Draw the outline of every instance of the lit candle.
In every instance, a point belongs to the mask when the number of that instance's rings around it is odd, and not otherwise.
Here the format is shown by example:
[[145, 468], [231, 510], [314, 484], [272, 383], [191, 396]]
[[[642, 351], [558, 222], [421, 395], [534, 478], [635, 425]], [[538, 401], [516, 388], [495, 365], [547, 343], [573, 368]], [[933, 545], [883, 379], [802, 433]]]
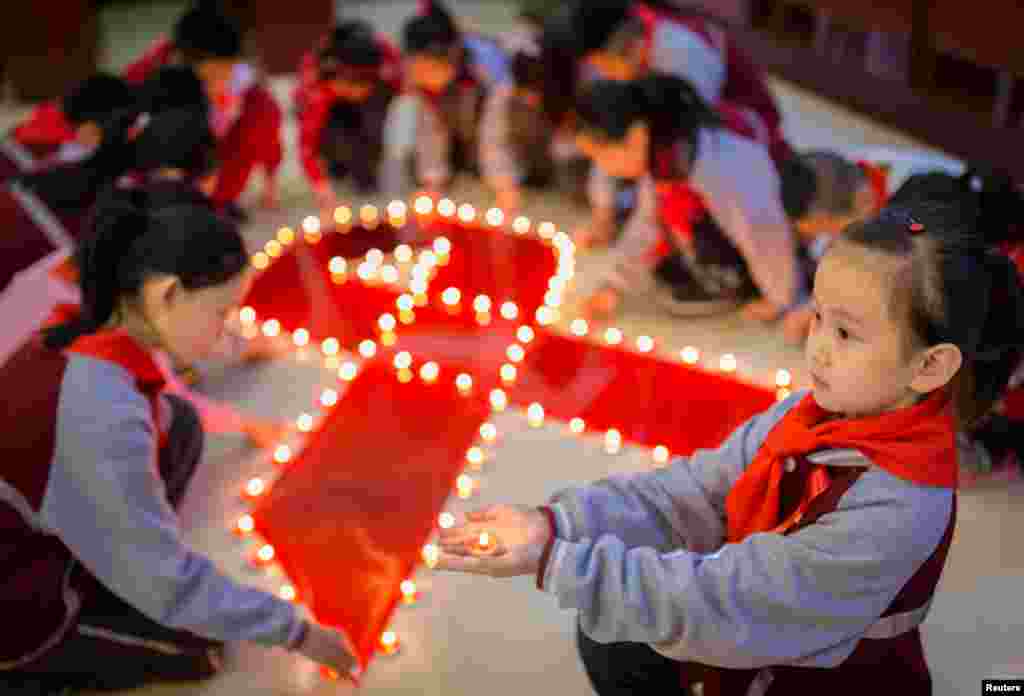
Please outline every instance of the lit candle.
[[529, 231], [530, 225], [530, 220], [524, 216], [518, 216], [513, 222], [513, 228], [514, 232], [520, 235], [525, 235]]
[[465, 223], [470, 223], [475, 219], [476, 213], [474, 208], [471, 204], [465, 203], [458, 207], [458, 216], [461, 221]]
[[500, 379], [507, 384], [514, 382], [517, 376], [517, 370], [514, 365], [505, 363], [500, 367]]
[[500, 306], [500, 313], [503, 318], [510, 321], [515, 320], [518, 316], [519, 312], [518, 307], [514, 302], [506, 301]]
[[424, 215], [429, 214], [433, 208], [433, 202], [431, 198], [427, 196], [420, 196], [415, 200], [414, 208], [417, 214]]
[[309, 432], [312, 430], [314, 423], [314, 419], [312, 415], [307, 413], [303, 413], [298, 418], [296, 423], [299, 431], [304, 433]]
[[383, 654], [388, 656], [395, 655], [399, 649], [399, 642], [396, 633], [392, 630], [385, 630], [382, 634], [379, 641], [379, 651]]
[[791, 373], [787, 370], [783, 369], [779, 369], [776, 373], [776, 386], [780, 388], [785, 388], [790, 386], [792, 381]]
[[517, 330], [517, 338], [521, 343], [526, 344], [530, 343], [533, 339], [535, 335], [533, 329], [527, 325], [522, 325]]
[[622, 331], [617, 328], [611, 327], [604, 332], [604, 338], [607, 344], [612, 345], [617, 345], [622, 342], [623, 336]]
[[345, 274], [347, 271], [347, 260], [339, 256], [335, 256], [329, 261], [328, 268], [332, 275]]
[[486, 442], [493, 442], [497, 436], [497, 430], [495, 425], [489, 422], [486, 422], [481, 425], [479, 430], [481, 438]]
[[409, 605], [415, 604], [418, 598], [418, 592], [416, 584], [412, 579], [405, 579], [400, 585], [400, 590], [402, 594], [402, 604]]
[[460, 373], [456, 378], [455, 383], [459, 392], [465, 395], [471, 391], [473, 386], [473, 381], [471, 375], [464, 373]]
[[657, 445], [652, 452], [652, 456], [655, 462], [659, 464], [666, 464], [670, 455], [668, 448], [662, 445]]
[[253, 562], [258, 565], [266, 565], [273, 562], [276, 554], [273, 546], [264, 543], [256, 552], [253, 558]]
[[654, 348], [654, 340], [649, 336], [643, 335], [637, 338], [636, 344], [639, 351], [644, 353], [649, 352]]
[[284, 245], [289, 245], [295, 240], [295, 232], [289, 227], [283, 227], [278, 230], [277, 238], [280, 243]]
[[366, 339], [360, 343], [358, 348], [360, 355], [367, 359], [374, 357], [376, 353], [376, 345], [372, 340]]
[[493, 410], [500, 412], [506, 409], [508, 402], [508, 398], [505, 392], [501, 389], [495, 389], [490, 392], [490, 402]]
[[737, 368], [737, 361], [734, 355], [730, 354], [723, 354], [720, 359], [720, 369], [724, 372], [734, 372]]
[[239, 313], [239, 319], [244, 324], [253, 324], [256, 320], [256, 311], [251, 307], [247, 306], [242, 308]]
[[414, 307], [414, 301], [412, 296], [408, 294], [403, 294], [397, 298], [396, 303], [397, 308], [402, 312], [411, 312]]
[[456, 520], [454, 515], [449, 512], [443, 512], [439, 515], [438, 524], [441, 529], [451, 529], [455, 524]]
[[307, 233], [316, 233], [320, 231], [320, 220], [314, 216], [307, 216], [302, 223], [303, 230]]
[[461, 298], [461, 291], [457, 288], [453, 287], [449, 287], [442, 292], [442, 302], [449, 306], [454, 306], [458, 304]]
[[458, 497], [462, 499], [467, 499], [471, 497], [475, 489], [475, 482], [473, 478], [466, 474], [461, 474], [456, 481], [456, 485]]
[[321, 393], [320, 402], [324, 407], [330, 408], [337, 404], [338, 398], [338, 392], [332, 389], [326, 389]]
[[486, 220], [491, 226], [496, 227], [501, 226], [504, 221], [504, 214], [499, 208], [491, 208], [486, 215]]
[[287, 444], [282, 444], [275, 449], [274, 458], [275, 462], [279, 464], [285, 464], [291, 459], [292, 455], [291, 449]]
[[550, 239], [554, 237], [556, 233], [556, 226], [551, 222], [542, 222], [538, 227], [538, 234], [541, 238]]
[[358, 372], [358, 367], [354, 362], [348, 361], [339, 366], [338, 375], [340, 380], [347, 382], [354, 380]]
[[338, 206], [334, 212], [334, 218], [336, 223], [343, 226], [348, 225], [352, 219], [352, 212], [350, 208], [346, 206]]
[[334, 356], [340, 351], [340, 344], [338, 339], [331, 337], [324, 340], [321, 345], [321, 351], [326, 356]]
[[266, 492], [266, 483], [261, 477], [254, 477], [247, 482], [244, 491], [245, 497], [252, 499], [258, 498]]
[[426, 383], [432, 383], [437, 380], [439, 373], [439, 365], [435, 362], [431, 361], [422, 365], [420, 371], [420, 378]]
[[297, 347], [303, 347], [309, 344], [310, 334], [308, 330], [303, 328], [300, 328], [295, 331], [292, 336], [293, 343]]
[[477, 446], [472, 446], [467, 451], [466, 458], [470, 465], [475, 469], [479, 469], [485, 458], [483, 450]]
[[286, 584], [281, 587], [279, 591], [279, 595], [283, 600], [291, 602], [295, 600], [297, 595], [295, 588], [291, 585]]
[[272, 258], [279, 257], [283, 251], [283, 245], [275, 239], [270, 239], [265, 245], [264, 250], [267, 255]]
[[538, 403], [531, 403], [527, 410], [527, 415], [528, 421], [531, 426], [536, 428], [542, 426], [544, 421], [544, 409], [542, 405]]
[[433, 240], [432, 247], [436, 255], [441, 256], [449, 254], [452, 248], [451, 242], [445, 237], [441, 236]]
[[455, 214], [456, 208], [454, 202], [447, 198], [443, 198], [438, 202], [437, 207], [438, 213], [445, 217], [449, 217]]
[[412, 258], [413, 252], [412, 248], [409, 245], [401, 244], [394, 249], [393, 254], [397, 262], [404, 264], [410, 262]]
[[700, 354], [697, 348], [690, 346], [688, 346], [680, 351], [680, 356], [684, 363], [691, 365], [697, 364], [700, 358]]
[[476, 546], [478, 551], [485, 552], [493, 550], [496, 545], [496, 539], [492, 534], [486, 531], [482, 531], [478, 537]]
[[263, 252], [256, 252], [251, 259], [251, 263], [254, 268], [258, 270], [266, 269], [269, 265], [270, 261], [268, 255]]
[[398, 282], [399, 278], [398, 270], [392, 265], [385, 265], [380, 268], [380, 276], [382, 281], [387, 284], [394, 284]]
[[489, 297], [486, 295], [481, 294], [476, 296], [474, 299], [473, 306], [474, 310], [478, 313], [487, 313], [491, 309], [492, 303]]
[[236, 521], [235, 532], [239, 535], [246, 535], [252, 532], [254, 529], [255, 524], [254, 519], [251, 514], [244, 514]]
[[422, 550], [422, 558], [427, 566], [432, 569], [436, 567], [439, 559], [439, 548], [434, 544], [430, 543], [425, 545]]
[[271, 319], [263, 323], [262, 327], [262, 331], [265, 336], [269, 338], [275, 337], [280, 334], [281, 327], [280, 322], [275, 319]]
[[407, 351], [400, 351], [395, 357], [393, 362], [396, 369], [408, 369], [412, 363], [412, 355]]
[[584, 431], [585, 427], [585, 421], [581, 418], [575, 417], [570, 420], [569, 426], [571, 431], [575, 434], [580, 434]]
[[607, 430], [605, 438], [605, 448], [607, 453], [611, 454], [615, 454], [620, 451], [622, 442], [621, 433], [615, 428]]
[[506, 355], [511, 362], [518, 363], [522, 361], [525, 356], [525, 352], [523, 348], [517, 344], [511, 344], [506, 350]]

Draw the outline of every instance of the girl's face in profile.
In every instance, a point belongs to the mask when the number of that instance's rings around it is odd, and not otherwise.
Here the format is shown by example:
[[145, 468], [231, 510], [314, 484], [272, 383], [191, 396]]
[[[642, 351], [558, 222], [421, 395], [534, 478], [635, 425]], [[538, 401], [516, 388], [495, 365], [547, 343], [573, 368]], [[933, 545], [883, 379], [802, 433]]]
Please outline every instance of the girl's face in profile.
[[617, 141], [597, 138], [585, 131], [579, 133], [576, 137], [576, 143], [580, 150], [595, 162], [600, 169], [610, 176], [619, 178], [636, 179], [648, 173], [649, 130], [646, 124], [638, 121], [631, 126], [623, 139]]
[[249, 273], [243, 272], [222, 284], [193, 290], [185, 289], [178, 279], [165, 276], [156, 278], [143, 286], [144, 318], [158, 338], [159, 347], [164, 348], [175, 357], [190, 364], [208, 356], [223, 335], [226, 321], [232, 310], [238, 306], [247, 291], [252, 279]]

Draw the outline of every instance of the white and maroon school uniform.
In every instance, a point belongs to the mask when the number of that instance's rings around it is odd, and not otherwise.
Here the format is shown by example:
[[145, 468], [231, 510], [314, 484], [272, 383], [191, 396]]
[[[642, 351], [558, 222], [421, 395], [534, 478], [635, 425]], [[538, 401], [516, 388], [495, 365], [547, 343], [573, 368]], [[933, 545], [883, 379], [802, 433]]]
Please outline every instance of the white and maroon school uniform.
[[[299, 158], [304, 172], [311, 185], [316, 188], [326, 183], [328, 178], [323, 166], [321, 149], [324, 132], [327, 127], [333, 107], [341, 100], [327, 81], [320, 80], [315, 51], [309, 51], [302, 56], [299, 69], [299, 83], [293, 94], [293, 102], [299, 118]], [[379, 88], [387, 92], [378, 92], [370, 97], [375, 108], [382, 100], [385, 104], [402, 91], [401, 53], [387, 37], [379, 34], [375, 40], [383, 58], [377, 76]], [[384, 115], [387, 110], [383, 106], [367, 113], [383, 110]], [[384, 128], [385, 115], [381, 120], [380, 128]], [[326, 41], [326, 36], [321, 42], [322, 47]]]
[[[577, 608], [582, 632], [600, 643], [638, 642], [680, 662], [683, 684], [695, 670], [707, 696], [776, 696], [807, 693], [862, 694], [883, 684], [894, 693], [930, 694], [931, 683], [918, 629], [927, 615], [948, 552], [956, 517], [956, 450], [953, 425], [943, 395], [893, 416], [904, 421], [899, 434], [917, 429], [919, 441], [936, 459], [908, 456], [904, 469], [889, 464], [913, 446], [874, 432], [872, 442], [821, 447], [788, 440], [790, 417], [800, 418], [811, 396], [800, 392], [743, 424], [718, 448], [678, 458], [666, 469], [620, 476], [556, 494], [547, 509], [556, 534], [541, 560], [537, 586], [557, 597], [561, 608]], [[759, 509], [734, 508], [736, 493]], [[737, 535], [737, 521], [759, 531]], [[761, 468], [763, 455], [770, 458], [771, 469]], [[862, 452], [869, 444], [875, 448], [871, 457]], [[762, 504], [771, 493], [778, 504]], [[892, 450], [886, 461], [877, 452]]]
[[[764, 297], [780, 308], [791, 308], [803, 302], [807, 295], [806, 281], [798, 260], [796, 242], [790, 223], [782, 207], [779, 176], [766, 148], [750, 139], [723, 128], [701, 130], [696, 140], [696, 158], [692, 165], [682, 160], [682, 151], [670, 150], [661, 154], [670, 161], [652, 163], [652, 172], [662, 165], [688, 173], [685, 180], [657, 181], [651, 172], [640, 179], [636, 207], [613, 251], [619, 258], [608, 280], [621, 290], [650, 288], [652, 281], [652, 271], [659, 261], [676, 248], [683, 252], [692, 247], [692, 224], [703, 214], [708, 214], [743, 258], [753, 281]], [[611, 207], [614, 202], [606, 190], [592, 186], [591, 195], [598, 203]]]
[[460, 148], [466, 167], [471, 170], [477, 169], [479, 154], [479, 133], [485, 100], [489, 91], [510, 81], [508, 59], [495, 41], [468, 33], [462, 39], [465, 59], [459, 74], [443, 94], [434, 94], [421, 90], [417, 91], [418, 103], [415, 148], [418, 179], [426, 184], [441, 183], [451, 180], [456, 147]]
[[707, 103], [714, 105], [723, 100], [739, 106], [749, 126], [773, 138], [780, 137], [781, 114], [761, 72], [728, 35], [725, 31], [703, 18], [653, 7], [638, 1], [632, 8], [633, 15], [644, 24], [650, 59], [647, 67], [651, 70], [684, 78], [694, 86]]
[[[220, 164], [214, 200], [219, 206], [236, 201], [256, 167], [262, 167], [270, 177], [275, 174], [283, 159], [280, 131], [283, 118], [279, 107], [267, 88], [259, 82], [252, 66], [240, 62], [233, 73], [227, 94], [211, 110], [211, 127], [218, 138], [218, 157]], [[25, 123], [15, 129], [14, 135], [22, 144], [43, 149], [48, 154], [54, 153], [64, 143], [74, 139], [74, 131], [66, 121], [58, 105], [52, 102], [38, 107]], [[156, 71], [170, 63], [174, 49], [172, 39], [163, 37], [156, 40], [143, 55], [124, 69], [122, 76], [131, 85], [140, 85]]]
[[19, 456], [6, 457], [0, 467], [0, 554], [7, 567], [0, 582], [0, 607], [17, 630], [5, 631], [0, 640], [0, 670], [16, 669], [43, 657], [76, 631], [76, 617], [90, 585], [71, 580], [83, 569], [119, 597], [161, 624], [216, 640], [251, 640], [265, 645], [294, 646], [305, 623], [294, 605], [262, 591], [240, 585], [221, 573], [209, 559], [191, 550], [183, 541], [156, 466], [158, 449], [170, 425], [170, 406], [161, 394], [164, 378], [149, 352], [121, 331], [110, 331], [81, 338], [65, 351], [50, 350], [34, 338], [0, 366], [0, 381], [6, 393], [19, 396], [5, 400], [0, 416], [5, 445]]

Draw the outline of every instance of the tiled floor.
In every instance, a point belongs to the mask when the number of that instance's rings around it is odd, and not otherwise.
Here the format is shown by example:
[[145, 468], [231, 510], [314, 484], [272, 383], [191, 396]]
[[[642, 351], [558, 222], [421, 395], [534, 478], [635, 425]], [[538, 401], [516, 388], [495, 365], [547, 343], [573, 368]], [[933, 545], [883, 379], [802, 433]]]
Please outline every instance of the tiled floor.
[[[488, 694], [496, 696], [530, 693], [581, 695], [591, 693], [575, 657], [572, 639], [573, 616], [533, 589], [530, 578], [501, 581], [426, 572], [417, 577], [424, 597], [417, 606], [399, 609], [393, 622], [403, 646], [398, 656], [378, 659], [366, 677], [364, 691], [370, 694]], [[941, 589], [924, 631], [938, 696], [955, 696], [977, 692], [981, 678], [1002, 673], [1024, 675], [1024, 604], [1019, 600], [1024, 572], [1024, 552], [1015, 531], [1024, 526], [1023, 487], [994, 486], [962, 493], [957, 534]], [[496, 424], [505, 437], [482, 475], [482, 490], [472, 504], [494, 501], [539, 502], [556, 489], [619, 471], [638, 470], [651, 465], [647, 453], [630, 449], [617, 456], [606, 456], [595, 441], [566, 438], [558, 425], [529, 429], [522, 414], [504, 414]], [[241, 508], [237, 495], [241, 482], [265, 465], [236, 438], [214, 437], [184, 509], [188, 539], [238, 579], [275, 590], [281, 579], [248, 571], [240, 559], [242, 548], [227, 530]], [[785, 348], [771, 332], [753, 329], [734, 318], [686, 322], [668, 320], [638, 303], [631, 304], [618, 324], [628, 333], [660, 336], [666, 346], [698, 345], [711, 353], [732, 350], [746, 369], [786, 366], [800, 372], [800, 352]], [[226, 673], [203, 685], [166, 685], [142, 690], [154, 696], [214, 696], [328, 694], [347, 689], [334, 683], [321, 683], [312, 664], [279, 652], [240, 644], [232, 648]], [[210, 373], [207, 391], [260, 415], [292, 418], [308, 407], [322, 371], [296, 359], [276, 364]], [[787, 131], [796, 147], [825, 147], [852, 150], [865, 146], [906, 147], [916, 143], [791, 86], [772, 83], [785, 111]], [[149, 4], [144, 11], [115, 7], [104, 19], [112, 45], [106, 63], [116, 68], [172, 20], [179, 2]], [[253, 244], [262, 244], [280, 224], [296, 224], [312, 207], [295, 158], [295, 127], [290, 118], [285, 129], [289, 155], [283, 170], [284, 209], [274, 213], [256, 212], [246, 234]], [[384, 31], [395, 32], [414, 4], [410, 0], [345, 4], [345, 15], [369, 17]], [[506, 3], [458, 0], [449, 5], [485, 31], [501, 31], [513, 14]], [[555, 194], [543, 194], [528, 201], [530, 214], [570, 229], [583, 215]], [[604, 261], [598, 255], [580, 260], [580, 288], [592, 283]], [[452, 198], [488, 204], [477, 185], [461, 181]], [[273, 88], [284, 103], [291, 82], [276, 79]], [[0, 123], [11, 123], [17, 110], [0, 109]], [[666, 394], [664, 398], [686, 398], [686, 394]]]

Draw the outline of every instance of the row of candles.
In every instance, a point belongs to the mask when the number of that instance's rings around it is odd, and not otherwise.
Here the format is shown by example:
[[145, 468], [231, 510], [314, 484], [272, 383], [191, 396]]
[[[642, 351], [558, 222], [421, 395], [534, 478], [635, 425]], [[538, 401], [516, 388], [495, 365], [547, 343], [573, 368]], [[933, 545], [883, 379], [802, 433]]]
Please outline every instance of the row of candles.
[[[397, 323], [412, 324], [414, 308], [429, 303], [427, 292], [437, 266], [446, 264], [453, 247], [447, 237], [435, 237], [428, 250], [421, 251], [410, 273], [409, 292], [396, 298], [397, 319], [393, 313], [383, 313], [377, 321], [381, 345], [394, 346]], [[575, 273], [575, 244], [550, 222], [541, 222], [535, 229], [537, 236], [554, 247], [558, 260], [556, 273], [550, 278], [543, 305], [536, 309], [533, 319], [543, 327], [558, 322], [560, 302]], [[499, 368], [500, 381], [507, 386], [514, 383], [528, 346], [536, 336], [528, 322], [517, 327], [516, 340], [505, 349], [506, 362]], [[382, 250], [371, 249], [356, 267], [356, 275], [363, 284], [379, 280], [392, 286], [399, 282], [400, 272], [395, 266], [385, 264]], [[443, 198], [435, 205], [431, 197], [419, 196], [412, 207], [421, 218], [435, 212], [446, 219], [455, 216], [466, 225], [475, 221], [476, 208]], [[339, 381], [350, 382], [359, 374], [356, 360], [340, 360], [341, 345], [336, 338], [328, 337], [319, 346], [327, 367], [336, 369]], [[292, 228], [284, 227], [252, 259], [253, 268], [266, 270], [298, 237]], [[489, 420], [479, 428], [479, 441], [466, 451], [468, 469], [479, 472], [486, 457], [483, 445], [495, 442], [498, 432]], [[258, 330], [268, 337], [282, 334], [281, 322], [270, 317], [258, 325], [255, 309], [245, 306], [239, 315], [246, 336]], [[401, 350], [392, 359], [399, 382], [407, 383], [414, 379], [412, 354]], [[488, 324], [494, 302], [488, 295], [478, 294], [471, 303], [479, 323]], [[316, 245], [323, 237], [319, 219], [311, 215], [302, 221], [303, 241]], [[408, 210], [402, 201], [395, 200], [386, 209], [389, 224], [399, 229], [406, 223]], [[471, 498], [478, 483], [465, 471], [456, 478], [455, 492], [461, 500]], [[335, 283], [345, 282], [351, 262], [336, 256], [328, 262], [328, 270]], [[265, 494], [270, 485], [264, 478], [254, 477], [247, 482], [242, 496], [251, 501]], [[334, 213], [336, 232], [345, 233], [356, 216], [351, 208], [341, 205]], [[457, 287], [447, 287], [439, 294], [443, 306], [460, 310], [464, 293]], [[399, 645], [396, 633], [390, 629], [381, 634], [377, 650], [384, 655], [396, 654]], [[613, 427], [604, 432], [604, 450], [610, 454], [620, 453], [623, 443], [621, 432]], [[268, 544], [258, 544], [251, 561], [264, 568], [274, 562], [274, 548]], [[363, 205], [358, 211], [359, 221], [369, 229], [380, 223], [380, 213], [374, 205]], [[510, 400], [503, 388], [494, 388], [488, 395], [492, 413], [504, 412]], [[436, 382], [442, 374], [439, 364], [428, 360], [419, 366], [418, 375], [426, 383]], [[778, 399], [787, 397], [791, 389], [792, 375], [781, 368], [774, 374]], [[531, 403], [524, 412], [531, 427], [542, 427], [546, 416], [542, 403]], [[403, 604], [414, 604], [419, 597], [414, 579], [405, 579], [400, 586]], [[606, 327], [601, 337], [608, 346], [622, 346], [627, 339], [619, 328]], [[515, 322], [521, 311], [514, 301], [503, 301], [497, 310], [502, 319]], [[475, 389], [471, 374], [461, 372], [453, 378], [459, 392], [468, 396]], [[582, 339], [593, 333], [585, 319], [578, 318], [569, 322], [569, 333]], [[437, 566], [440, 550], [430, 542], [422, 548], [422, 559], [429, 569]], [[699, 365], [702, 355], [696, 347], [688, 346], [679, 351], [679, 358], [687, 365]], [[327, 409], [336, 405], [340, 397], [337, 390], [328, 386], [319, 395], [319, 405]], [[273, 461], [283, 466], [295, 456], [290, 446], [282, 443], [273, 451]], [[411, 247], [402, 243], [392, 253], [397, 264], [409, 264], [415, 255]], [[250, 514], [243, 514], [236, 523], [236, 534], [251, 535], [256, 523]], [[290, 335], [296, 349], [305, 349], [311, 341], [308, 329], [298, 328]], [[718, 368], [725, 373], [736, 373], [738, 365], [734, 354], [726, 353], [719, 357]], [[665, 465], [672, 455], [665, 445], [656, 445], [650, 452], [656, 465]], [[493, 207], [483, 217], [491, 227], [502, 228], [505, 218], [503, 211]], [[377, 343], [367, 338], [356, 348], [363, 359], [371, 359], [377, 354]], [[530, 233], [532, 222], [522, 215], [512, 221], [511, 230], [520, 236]], [[495, 535], [483, 531], [476, 545], [479, 552], [491, 551], [497, 543]], [[655, 340], [643, 334], [635, 339], [635, 349], [642, 354], [654, 351]], [[316, 423], [312, 414], [302, 414], [295, 423], [300, 433], [309, 433]], [[587, 423], [577, 416], [568, 422], [569, 433], [583, 435]], [[278, 590], [281, 597], [291, 602], [297, 599], [295, 587], [287, 582]], [[440, 528], [451, 527], [456, 518], [445, 511], [438, 518]]]

